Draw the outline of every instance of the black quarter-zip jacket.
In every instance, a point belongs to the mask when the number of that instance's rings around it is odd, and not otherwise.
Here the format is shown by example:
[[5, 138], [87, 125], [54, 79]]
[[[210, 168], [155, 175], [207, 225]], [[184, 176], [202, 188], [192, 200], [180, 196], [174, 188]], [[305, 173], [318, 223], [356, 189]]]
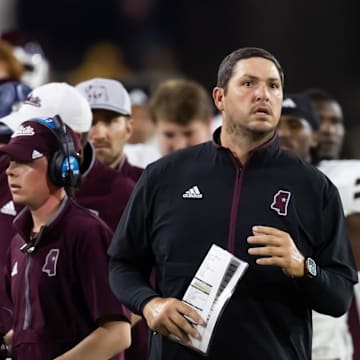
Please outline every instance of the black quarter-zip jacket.
[[[218, 130], [212, 141], [176, 152], [157, 161], [146, 168], [135, 189], [114, 235], [109, 251], [111, 257], [110, 274], [111, 285], [118, 298], [131, 309], [140, 314], [147, 301], [156, 296], [181, 298], [204, 257], [212, 244], [216, 243], [250, 264], [225, 309], [215, 331], [207, 359], [249, 359], [300, 360], [311, 359], [311, 309], [333, 316], [341, 316], [349, 307], [353, 284], [358, 281], [340, 200], [336, 187], [315, 168], [292, 155], [279, 149], [278, 139], [275, 135], [270, 141], [254, 150], [243, 167], [239, 165], [229, 150], [220, 145]], [[318, 276], [312, 279], [306, 277], [299, 279], [286, 277], [279, 267], [256, 265], [256, 256], [249, 255], [247, 239], [255, 225], [271, 226], [289, 233], [301, 254], [314, 258], [318, 267]], [[203, 358], [200, 354], [159, 335], [152, 335], [149, 359], [195, 360]], [[147, 280], [154, 266], [156, 270], [156, 288], [152, 289]]]

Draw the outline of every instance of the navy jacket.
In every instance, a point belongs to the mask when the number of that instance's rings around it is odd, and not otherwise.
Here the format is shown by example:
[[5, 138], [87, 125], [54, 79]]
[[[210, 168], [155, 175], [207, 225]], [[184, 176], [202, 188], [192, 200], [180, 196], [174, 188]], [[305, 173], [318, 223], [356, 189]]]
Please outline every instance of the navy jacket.
[[[311, 359], [311, 309], [334, 316], [342, 315], [349, 307], [353, 285], [358, 280], [346, 230], [342, 207], [337, 190], [333, 184], [314, 167], [279, 149], [277, 137], [254, 150], [244, 166], [239, 166], [229, 150], [219, 145], [219, 133], [215, 133], [215, 142], [209, 142], [171, 154], [148, 166], [136, 187], [114, 235], [109, 251], [111, 257], [110, 272], [111, 285], [118, 298], [136, 312], [141, 314], [145, 303], [155, 296], [181, 298], [205, 255], [214, 242], [249, 263], [249, 267], [228, 304], [216, 329], [208, 356], [210, 360], [227, 359]], [[248, 254], [247, 238], [253, 225], [263, 225], [275, 227], [289, 233], [302, 254], [314, 258], [318, 265], [318, 276], [313, 279], [308, 278], [294, 279], [285, 276], [280, 268], [257, 265], [255, 257]], [[203, 359], [197, 352], [155, 334], [151, 340], [150, 359], [190, 359]], [[156, 266], [157, 286], [153, 291], [147, 280], [153, 266]]]

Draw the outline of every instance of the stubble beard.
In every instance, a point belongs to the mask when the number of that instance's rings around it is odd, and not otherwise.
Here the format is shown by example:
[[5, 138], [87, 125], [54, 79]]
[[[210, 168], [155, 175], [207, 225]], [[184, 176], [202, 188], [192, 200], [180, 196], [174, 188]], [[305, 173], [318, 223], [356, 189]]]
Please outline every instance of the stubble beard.
[[275, 131], [275, 127], [270, 128], [266, 129], [255, 129], [247, 127], [231, 120], [228, 123], [226, 130], [229, 135], [233, 140], [242, 139], [247, 139], [249, 143], [255, 142], [257, 143], [264, 139], [264, 140], [268, 138], [270, 134], [271, 134]]

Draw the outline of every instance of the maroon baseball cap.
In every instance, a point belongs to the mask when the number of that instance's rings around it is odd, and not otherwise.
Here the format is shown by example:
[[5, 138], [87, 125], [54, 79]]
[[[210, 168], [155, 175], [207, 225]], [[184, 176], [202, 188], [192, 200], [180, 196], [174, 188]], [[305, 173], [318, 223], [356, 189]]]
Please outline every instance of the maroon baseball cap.
[[[44, 156], [51, 158], [55, 152], [61, 149], [60, 139], [58, 139], [55, 133], [55, 124], [52, 118], [47, 119], [35, 118], [22, 123], [12, 135], [8, 144], [0, 147], [0, 154], [2, 153], [8, 155], [13, 160], [21, 162], [30, 162]], [[68, 126], [64, 124], [67, 133], [73, 141], [76, 153], [80, 151], [80, 142], [78, 138], [72, 130]]]

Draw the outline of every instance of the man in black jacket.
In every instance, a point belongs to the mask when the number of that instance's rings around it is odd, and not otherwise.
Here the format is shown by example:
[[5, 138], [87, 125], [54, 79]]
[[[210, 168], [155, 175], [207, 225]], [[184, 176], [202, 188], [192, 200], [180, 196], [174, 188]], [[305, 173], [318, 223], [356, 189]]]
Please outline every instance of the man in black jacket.
[[[341, 316], [349, 307], [354, 283], [357, 277], [340, 200], [336, 188], [316, 169], [280, 148], [276, 132], [281, 111], [283, 96], [283, 73], [280, 65], [272, 54], [260, 48], [244, 48], [235, 51], [224, 59], [219, 68], [217, 85], [213, 91], [214, 101], [223, 118], [223, 126], [214, 133], [214, 141], [206, 143], [173, 153], [148, 166], [133, 193], [109, 248], [111, 258], [110, 280], [114, 293], [134, 311], [144, 316], [149, 326], [155, 332], [151, 339], [149, 359], [202, 359], [201, 355], [190, 348], [190, 336], [199, 338], [198, 328], [205, 322], [194, 309], [180, 300], [204, 257], [213, 243], [225, 249], [249, 263], [248, 270], [238, 284], [216, 327], [208, 353], [208, 359], [232, 358], [253, 359], [311, 359], [311, 309], [334, 316]], [[156, 289], [152, 288], [148, 282], [149, 274], [156, 267]], [[170, 335], [177, 336], [182, 344], [169, 340]]]

